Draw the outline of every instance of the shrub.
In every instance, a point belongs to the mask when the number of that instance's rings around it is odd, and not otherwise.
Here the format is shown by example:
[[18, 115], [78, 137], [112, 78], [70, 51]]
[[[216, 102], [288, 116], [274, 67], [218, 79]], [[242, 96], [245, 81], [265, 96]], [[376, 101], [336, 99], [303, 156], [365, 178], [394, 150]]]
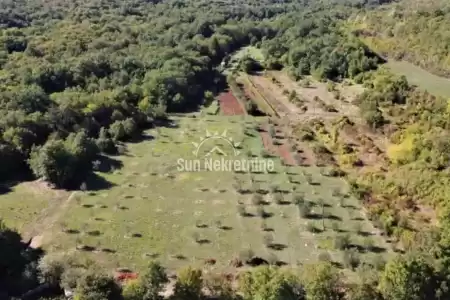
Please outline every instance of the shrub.
[[116, 282], [112, 277], [97, 273], [93, 271], [88, 272], [78, 281], [76, 291], [75, 293], [78, 300], [118, 300], [122, 299], [121, 289]]
[[123, 295], [125, 300], [160, 300], [163, 298], [159, 295], [163, 289], [165, 284], [168, 282], [168, 278], [164, 269], [160, 264], [155, 262], [151, 262], [148, 266], [146, 270], [140, 275], [138, 279], [134, 280], [127, 281], [123, 288]]
[[124, 140], [127, 134], [126, 133], [123, 122], [121, 121], [115, 121], [115, 122], [111, 124], [108, 131], [111, 136], [114, 139], [112, 140], [119, 141]]
[[263, 200], [263, 198], [261, 194], [254, 194], [252, 197], [252, 201], [253, 205], [258, 206], [262, 204]]
[[177, 278], [177, 282], [175, 283], [174, 292], [174, 298], [182, 300], [183, 299], [189, 299], [193, 300], [197, 299], [201, 299], [202, 293], [201, 294], [202, 284], [202, 271], [198, 269], [195, 269], [191, 267], [187, 267], [179, 271]]
[[318, 260], [321, 262], [331, 262], [331, 257], [329, 253], [327, 252], [321, 252], [318, 257]]
[[260, 266], [244, 273], [239, 278], [239, 290], [243, 297], [243, 300], [253, 300], [257, 299], [272, 300], [299, 299], [303, 299], [303, 292], [301, 288], [298, 279], [290, 273], [287, 272], [275, 267], [269, 266]]
[[273, 238], [272, 234], [268, 233], [266, 233], [263, 237], [263, 241], [264, 245], [268, 248], [270, 248], [273, 242]]
[[303, 204], [305, 202], [304, 195], [299, 193], [298, 193], [293, 196], [293, 203], [298, 206]]
[[384, 259], [382, 255], [378, 254], [374, 255], [371, 261], [371, 264], [375, 269], [380, 271], [384, 269], [386, 264], [386, 260]]
[[333, 231], [338, 232], [339, 232], [340, 228], [339, 227], [339, 223], [337, 222], [332, 222], [332, 223], [331, 227]]
[[144, 296], [144, 291], [140, 282], [138, 279], [132, 279], [134, 280], [129, 280], [123, 285], [123, 289], [122, 293], [124, 300], [142, 300]]
[[339, 275], [334, 267], [330, 263], [322, 262], [317, 264], [311, 265], [306, 265], [302, 274], [303, 279], [303, 283], [306, 294], [305, 300], [336, 300], [341, 299], [341, 289], [342, 285], [339, 279]]
[[300, 216], [303, 218], [308, 218], [310, 216], [311, 210], [311, 206], [309, 202], [304, 202], [304, 203], [299, 205], [298, 207]]
[[343, 263], [346, 268], [349, 268], [353, 270], [360, 264], [360, 260], [359, 255], [356, 249], [354, 248], [350, 249], [348, 249], [344, 251], [343, 259]]
[[370, 237], [365, 237], [363, 240], [363, 246], [366, 251], [370, 251], [372, 250], [374, 246], [374, 242], [372, 238]]
[[350, 236], [347, 234], [341, 234], [343, 235], [339, 235], [335, 236], [334, 241], [334, 248], [339, 250], [343, 250], [348, 248], [350, 244]]
[[284, 199], [283, 200], [283, 195], [281, 193], [277, 193], [274, 195], [274, 199], [275, 203], [279, 205], [282, 204]]
[[131, 118], [127, 118], [127, 119], [123, 121], [123, 125], [124, 131], [126, 135], [126, 136], [130, 137], [135, 133], [138, 128], [136, 122]]
[[103, 126], [100, 130], [99, 136], [96, 141], [96, 144], [100, 151], [105, 153], [112, 154], [116, 153], [117, 150], [113, 140], [111, 138], [107, 130]]
[[37, 148], [33, 148], [28, 162], [34, 174], [38, 177], [49, 181], [59, 187], [76, 187], [86, 176], [92, 169], [92, 161], [98, 153], [98, 149], [93, 140], [87, 137], [86, 133], [82, 131], [77, 133], [70, 134], [65, 141], [59, 140], [50, 140], [44, 145]]
[[63, 257], [56, 256], [52, 255], [45, 255], [39, 262], [38, 266], [39, 274], [40, 281], [44, 283], [57, 284], [61, 281], [62, 276], [66, 268], [66, 263]]
[[62, 288], [73, 290], [76, 289], [78, 280], [81, 278], [86, 271], [85, 269], [77, 267], [71, 267], [64, 271], [64, 272], [61, 277], [60, 284]]
[[264, 219], [265, 218], [267, 217], [267, 213], [265, 211], [263, 206], [259, 206], [258, 205], [257, 210], [256, 212], [259, 217]]
[[245, 205], [241, 204], [238, 204], [237, 209], [238, 214], [242, 217], [248, 216], [247, 215]]
[[224, 276], [219, 274], [208, 274], [204, 279], [204, 286], [207, 291], [207, 293], [210, 297], [214, 299], [227, 300], [232, 300], [236, 298], [230, 281]]
[[312, 222], [308, 222], [306, 225], [307, 232], [308, 231], [312, 233], [317, 233], [319, 231]]
[[362, 223], [358, 221], [355, 224], [354, 222], [353, 229], [354, 230], [356, 234], [360, 234], [362, 232], [363, 226], [362, 228]]

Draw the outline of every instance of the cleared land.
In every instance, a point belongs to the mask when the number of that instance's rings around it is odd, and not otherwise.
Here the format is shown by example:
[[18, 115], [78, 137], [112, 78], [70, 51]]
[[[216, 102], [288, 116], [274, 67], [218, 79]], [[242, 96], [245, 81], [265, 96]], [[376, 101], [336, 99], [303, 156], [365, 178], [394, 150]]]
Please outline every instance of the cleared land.
[[[297, 83], [282, 72], [269, 72], [263, 75], [242, 75], [238, 78], [239, 92], [255, 101], [262, 111], [271, 111], [272, 118], [249, 116], [231, 91], [218, 95], [217, 100], [199, 113], [171, 117], [172, 122], [145, 132], [142, 141], [127, 144], [127, 152], [119, 156], [106, 158], [98, 162], [99, 170], [87, 182], [87, 190], [70, 194], [46, 188], [35, 191], [36, 182], [23, 184], [0, 196], [0, 217], [38, 241], [49, 253], [70, 252], [81, 258], [92, 258], [108, 269], [124, 267], [139, 271], [148, 260], [157, 259], [172, 270], [185, 265], [210, 266], [212, 260], [217, 269], [233, 273], [238, 266], [237, 261], [245, 262], [251, 256], [260, 257], [267, 261], [292, 267], [309, 261], [330, 260], [345, 268], [349, 268], [349, 257], [357, 255], [359, 260], [374, 265], [391, 253], [391, 247], [367, 218], [360, 202], [350, 194], [349, 185], [333, 171], [335, 158], [318, 146], [347, 138], [357, 146], [363, 144], [354, 134], [355, 124], [344, 120], [340, 127], [350, 127], [346, 134], [333, 135], [334, 120], [346, 117], [358, 120], [358, 111], [351, 103], [352, 99], [361, 89], [357, 86], [336, 86], [330, 92], [326, 85], [309, 78]], [[197, 170], [204, 165], [204, 155], [218, 160], [230, 158], [247, 161], [273, 161], [274, 169], [240, 171], [236, 170], [213, 171]], [[305, 139], [305, 124], [315, 136], [312, 141]], [[195, 165], [200, 156], [200, 165]]]
[[444, 78], [430, 73], [423, 69], [408, 62], [404, 61], [397, 61], [392, 60], [388, 61], [387, 66], [390, 70], [396, 74], [400, 75], [404, 75], [411, 84], [416, 85], [420, 88], [429, 92], [436, 95], [444, 97], [450, 97], [450, 79]]
[[[221, 269], [234, 269], [230, 263], [248, 249], [268, 260], [277, 260], [291, 265], [316, 260], [321, 253], [327, 253], [337, 262], [342, 262], [343, 252], [333, 248], [333, 237], [350, 232], [351, 243], [360, 249], [362, 259], [369, 261], [375, 257], [374, 252], [383, 252], [384, 246], [381, 238], [373, 234], [374, 229], [361, 213], [358, 201], [348, 195], [347, 185], [341, 179], [322, 175], [324, 170], [314, 166], [292, 167], [284, 166], [278, 158], [271, 157], [275, 162], [274, 173], [198, 172], [187, 172], [179, 169], [178, 159], [194, 158], [192, 142], [199, 143], [207, 132], [227, 132], [227, 136], [241, 142], [240, 150], [242, 158], [257, 157], [261, 158], [265, 155], [261, 138], [254, 128], [265, 119], [237, 116], [192, 117], [174, 118], [176, 128], [164, 127], [146, 132], [147, 138], [141, 142], [128, 145], [128, 154], [114, 158], [116, 165], [124, 165], [108, 173], [97, 173], [98, 177], [110, 184], [109, 188], [96, 190], [96, 186], [88, 182], [88, 191], [77, 193], [47, 229], [46, 235], [53, 237], [42, 246], [50, 252], [78, 252], [80, 257], [90, 257], [100, 262], [105, 268], [126, 267], [139, 270], [149, 259], [158, 259], [170, 268], [177, 268], [185, 264], [204, 265], [206, 260], [213, 258]], [[33, 193], [16, 190], [0, 196], [0, 204], [5, 205], [5, 199], [16, 199], [19, 203], [33, 205], [36, 200]], [[26, 218], [31, 214], [26, 210], [6, 211], [3, 205], [1, 217], [9, 223]], [[298, 205], [293, 204], [300, 195], [310, 207], [308, 215], [301, 218]], [[52, 191], [47, 191], [43, 196], [52, 197]], [[364, 250], [365, 244], [370, 244], [370, 250]], [[50, 202], [39, 206], [38, 210]]]
[[223, 115], [227, 116], [240, 115], [245, 115], [246, 113], [245, 109], [242, 106], [240, 102], [236, 98], [231, 91], [227, 91], [229, 92], [224, 92], [218, 95], [218, 100], [220, 104], [220, 109]]

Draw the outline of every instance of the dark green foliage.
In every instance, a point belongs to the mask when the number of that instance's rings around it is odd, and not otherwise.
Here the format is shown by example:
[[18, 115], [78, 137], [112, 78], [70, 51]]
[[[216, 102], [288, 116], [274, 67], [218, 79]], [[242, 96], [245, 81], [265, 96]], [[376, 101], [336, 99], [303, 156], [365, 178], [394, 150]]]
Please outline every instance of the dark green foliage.
[[108, 132], [105, 128], [101, 128], [99, 135], [99, 136], [96, 141], [97, 146], [101, 152], [112, 154], [116, 152], [117, 150], [114, 142], [111, 138], [109, 133]]
[[143, 300], [155, 300], [162, 299], [160, 294], [168, 280], [165, 270], [160, 264], [155, 262], [151, 262], [147, 268], [146, 271], [141, 274], [137, 282], [137, 286], [132, 289], [128, 289], [134, 293], [127, 293], [125, 287], [124, 293], [129, 297], [126, 300], [129, 298]]
[[3, 284], [0, 292], [5, 292], [14, 295], [20, 296], [20, 294], [38, 283], [37, 272], [36, 268], [40, 253], [31, 249], [27, 249], [27, 245], [22, 242], [22, 237], [15, 231], [9, 228], [0, 219], [0, 271], [0, 280]]
[[177, 281], [174, 288], [174, 295], [175, 299], [183, 300], [186, 299], [191, 299], [193, 300], [200, 299], [202, 295], [201, 288], [202, 290], [202, 271], [199, 269], [195, 269], [188, 267], [181, 270], [178, 275]]
[[[444, 37], [449, 33], [450, 24], [449, 19], [449, 1], [418, 1], [410, 0], [408, 1], [399, 1], [399, 4], [390, 8], [375, 10], [361, 16], [358, 22], [364, 22], [364, 30], [357, 29], [359, 24], [355, 24], [356, 26], [354, 33], [363, 39], [370, 35], [370, 46], [379, 53], [383, 53], [387, 57], [397, 60], [406, 60], [411, 62], [441, 76], [449, 77], [450, 73], [450, 65], [448, 59], [448, 50], [442, 51], [447, 41]], [[402, 30], [398, 30], [396, 25], [403, 21]]]
[[108, 276], [92, 271], [90, 271], [80, 278], [79, 282], [77, 283], [76, 294], [79, 300], [122, 300], [121, 289], [112, 277]]
[[275, 267], [261, 266], [242, 274], [239, 279], [239, 290], [242, 294], [244, 300], [262, 299], [269, 300], [286, 300], [303, 299], [304, 294], [299, 281], [296, 277]]
[[[331, 12], [329, 15], [319, 18], [312, 16], [311, 19], [300, 14], [290, 15], [281, 19], [276, 24], [282, 33], [274, 39], [263, 42], [262, 47], [269, 58], [283, 60], [283, 64], [290, 67], [291, 73], [298, 77], [311, 74], [320, 79], [337, 79], [341, 78], [352, 77], [358, 74], [375, 68], [381, 60], [356, 38], [345, 38], [339, 30], [336, 24], [336, 18]], [[287, 24], [296, 24], [291, 28], [285, 29]]]
[[30, 167], [35, 175], [43, 178], [53, 183], [58, 187], [74, 187], [79, 185], [87, 174], [92, 168], [92, 161], [98, 152], [98, 148], [92, 139], [88, 138], [85, 132], [81, 132], [74, 134], [70, 134], [66, 140], [50, 140], [43, 146], [33, 149], [29, 162]]
[[261, 65], [256, 61], [252, 58], [248, 56], [243, 56], [239, 62], [239, 67], [241, 70], [242, 71], [249, 74], [254, 72], [257, 71], [261, 70]]
[[399, 300], [437, 299], [442, 297], [444, 298], [448, 297], [448, 293], [447, 289], [442, 290], [441, 287], [449, 286], [447, 281], [440, 281], [445, 278], [440, 278], [439, 274], [427, 260], [424, 256], [418, 255], [411, 255], [413, 256], [398, 257], [389, 262], [381, 275], [379, 288], [381, 293], [386, 299]]
[[335, 268], [328, 262], [322, 262], [315, 265], [307, 265], [302, 273], [303, 280], [303, 284], [306, 294], [306, 300], [335, 300], [342, 299], [342, 295], [339, 291], [341, 288], [341, 280]]

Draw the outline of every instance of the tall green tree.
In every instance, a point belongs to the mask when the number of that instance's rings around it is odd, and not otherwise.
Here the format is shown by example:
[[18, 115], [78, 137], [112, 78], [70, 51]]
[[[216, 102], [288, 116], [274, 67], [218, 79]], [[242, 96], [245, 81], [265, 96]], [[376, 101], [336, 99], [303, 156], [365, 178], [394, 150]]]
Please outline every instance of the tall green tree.
[[384, 271], [381, 275], [379, 286], [379, 289], [385, 299], [400, 300], [412, 300], [435, 299], [436, 294], [435, 294], [438, 287], [437, 279], [435, 275], [434, 269], [425, 259], [422, 255], [414, 255], [410, 256], [399, 256], [388, 262], [385, 267]]

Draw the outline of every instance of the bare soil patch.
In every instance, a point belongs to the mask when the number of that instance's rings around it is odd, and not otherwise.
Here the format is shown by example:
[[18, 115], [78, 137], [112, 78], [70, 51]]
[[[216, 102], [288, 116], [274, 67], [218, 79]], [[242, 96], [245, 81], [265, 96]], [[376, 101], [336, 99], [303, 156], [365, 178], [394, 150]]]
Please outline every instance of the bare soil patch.
[[246, 113], [245, 109], [244, 109], [240, 103], [232, 93], [231, 91], [227, 91], [229, 92], [225, 92], [218, 95], [219, 105], [220, 103], [220, 108], [222, 112], [225, 116], [240, 115], [245, 115]]

